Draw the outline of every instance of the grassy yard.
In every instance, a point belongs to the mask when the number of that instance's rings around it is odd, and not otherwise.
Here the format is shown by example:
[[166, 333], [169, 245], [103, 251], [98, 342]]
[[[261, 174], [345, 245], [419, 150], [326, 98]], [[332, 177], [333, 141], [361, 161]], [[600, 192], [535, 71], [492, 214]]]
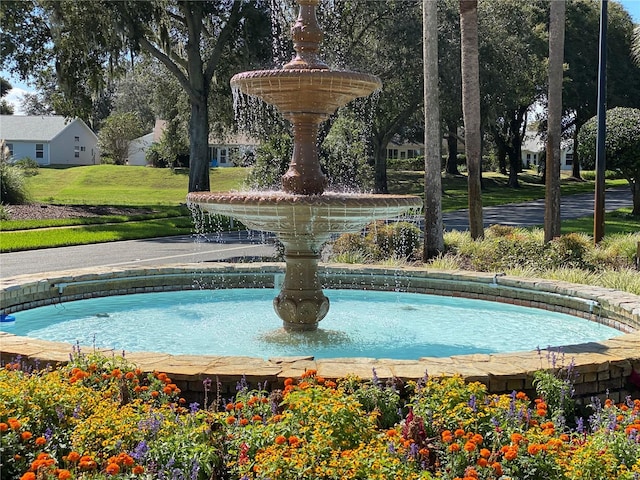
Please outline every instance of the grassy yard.
[[[168, 169], [161, 169], [133, 166], [97, 165], [95, 166], [47, 168], [41, 168], [38, 175], [28, 178], [28, 186], [35, 202], [63, 204], [118, 205], [144, 206], [153, 205], [177, 205], [184, 203], [188, 188], [188, 173], [175, 173]], [[243, 168], [217, 168], [210, 171], [211, 190], [222, 192], [240, 188], [246, 178], [247, 170]]]
[[[191, 216], [184, 204], [188, 186], [188, 175], [184, 172], [133, 166], [98, 165], [79, 167], [55, 167], [41, 168], [38, 175], [27, 178], [28, 186], [34, 202], [68, 205], [114, 205], [140, 207], [141, 213], [128, 216], [110, 216], [70, 219], [13, 221], [0, 221], [0, 252], [5, 252], [49, 247], [182, 234], [192, 232]], [[520, 174], [520, 189], [506, 188], [507, 179], [504, 175], [484, 172], [483, 177], [483, 206], [489, 206], [528, 201], [544, 197], [545, 189], [538, 176], [530, 172]], [[467, 184], [465, 176], [443, 177], [443, 211], [450, 211], [467, 207]], [[389, 188], [391, 193], [423, 195], [423, 172], [389, 170]], [[211, 190], [221, 192], [242, 189], [248, 172], [247, 168], [219, 168], [211, 170]], [[628, 212], [622, 211], [607, 216], [606, 234], [640, 230], [640, 221], [630, 216]], [[594, 191], [594, 182], [578, 182], [562, 179], [562, 196]], [[563, 232], [575, 232], [591, 233], [593, 228], [592, 217], [563, 223]], [[621, 186], [627, 183], [622, 180], [607, 180], [607, 186]]]

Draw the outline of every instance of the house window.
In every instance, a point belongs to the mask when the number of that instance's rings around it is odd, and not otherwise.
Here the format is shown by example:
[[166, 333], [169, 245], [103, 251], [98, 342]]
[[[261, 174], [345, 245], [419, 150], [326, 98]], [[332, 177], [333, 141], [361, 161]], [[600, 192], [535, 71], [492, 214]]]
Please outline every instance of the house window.
[[227, 162], [227, 149], [225, 148], [221, 148], [219, 151], [219, 160], [220, 164], [226, 164]]
[[35, 155], [36, 159], [43, 159], [44, 157], [44, 144], [35, 144]]
[[80, 141], [80, 137], [79, 136], [75, 136], [74, 138], [75, 142], [79, 142]]
[[13, 157], [13, 144], [11, 143], [6, 143], [6, 147], [9, 151], [9, 156], [12, 157]]
[[80, 148], [80, 152], [81, 150], [82, 152], [86, 151], [86, 147], [85, 146], [81, 146]]
[[79, 158], [80, 156], [80, 148], [77, 144], [74, 148], [74, 156], [75, 158]]
[[401, 159], [405, 159], [406, 157], [406, 152], [402, 151], [400, 153], [400, 157]]
[[398, 150], [396, 149], [388, 149], [387, 154], [387, 158], [390, 159], [397, 159], [398, 157]]
[[565, 159], [565, 163], [567, 166], [571, 166], [573, 163], [573, 153], [567, 153]]

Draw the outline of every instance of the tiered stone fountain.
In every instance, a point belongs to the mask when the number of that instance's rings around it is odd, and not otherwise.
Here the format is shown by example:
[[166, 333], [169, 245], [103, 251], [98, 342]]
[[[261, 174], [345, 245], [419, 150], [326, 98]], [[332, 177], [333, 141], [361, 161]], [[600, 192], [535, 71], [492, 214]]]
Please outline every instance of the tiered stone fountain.
[[231, 80], [232, 87], [275, 106], [293, 126], [294, 147], [289, 169], [282, 178], [282, 192], [257, 192], [218, 194], [203, 192], [189, 193], [187, 200], [208, 212], [238, 218], [247, 228], [275, 233], [284, 246], [285, 276], [281, 291], [274, 301], [274, 308], [288, 330], [308, 331], [317, 329], [318, 323], [328, 312], [329, 300], [323, 293], [317, 274], [320, 248], [332, 235], [359, 231], [370, 222], [379, 219], [391, 218], [423, 205], [421, 199], [415, 196], [324, 193], [328, 181], [320, 169], [316, 141], [319, 125], [340, 107], [359, 97], [367, 96], [382, 87], [381, 81], [373, 75], [347, 71], [333, 71], [317, 57], [323, 34], [318, 25], [315, 9], [320, 0], [298, 0], [299, 15], [292, 29], [296, 57], [280, 70], [265, 70], [245, 72], [235, 75]]

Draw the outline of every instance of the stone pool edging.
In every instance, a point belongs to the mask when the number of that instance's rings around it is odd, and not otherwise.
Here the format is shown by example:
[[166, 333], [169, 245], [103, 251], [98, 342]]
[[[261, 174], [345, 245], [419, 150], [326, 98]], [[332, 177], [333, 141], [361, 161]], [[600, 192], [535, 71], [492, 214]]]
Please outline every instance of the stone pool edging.
[[[309, 369], [315, 369], [323, 378], [334, 379], [350, 374], [369, 379], [375, 373], [381, 380], [396, 377], [405, 380], [418, 380], [427, 374], [431, 376], [459, 374], [468, 381], [481, 381], [491, 392], [502, 393], [517, 390], [532, 392], [533, 372], [554, 367], [549, 357], [556, 358], [555, 368], [573, 363], [576, 372], [575, 397], [588, 401], [593, 396], [608, 397], [617, 402], [640, 389], [629, 380], [633, 372], [640, 373], [640, 296], [605, 288], [543, 279], [535, 279], [465, 271], [443, 271], [412, 267], [390, 267], [334, 264], [323, 264], [320, 270], [324, 287], [393, 290], [481, 299], [545, 309], [575, 315], [611, 326], [628, 333], [605, 341], [566, 346], [560, 352], [547, 350], [494, 354], [463, 355], [444, 358], [427, 357], [414, 360], [398, 360], [365, 358], [315, 359], [309, 356], [270, 358], [176, 355], [159, 352], [126, 352], [126, 357], [144, 371], [162, 371], [168, 374], [189, 399], [200, 399], [204, 394], [204, 380], [217, 381], [222, 394], [234, 393], [236, 384], [244, 378], [253, 387], [266, 384], [272, 388], [281, 387], [286, 377], [297, 377]], [[164, 265], [155, 267], [100, 267], [13, 277], [0, 280], [0, 311], [8, 314], [48, 304], [111, 295], [208, 288], [256, 287], [277, 288], [284, 275], [282, 263], [213, 263]], [[0, 332], [0, 359], [4, 364], [19, 358], [29, 363], [54, 364], [67, 362], [72, 349], [70, 344], [40, 340]], [[83, 351], [90, 351], [91, 347], [82, 346]]]

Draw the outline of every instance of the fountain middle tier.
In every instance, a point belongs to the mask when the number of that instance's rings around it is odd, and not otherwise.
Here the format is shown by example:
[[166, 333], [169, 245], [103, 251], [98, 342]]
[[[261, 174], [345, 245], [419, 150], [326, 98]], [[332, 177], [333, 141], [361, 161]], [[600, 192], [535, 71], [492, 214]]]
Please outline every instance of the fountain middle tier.
[[329, 299], [323, 295], [317, 272], [321, 246], [334, 234], [358, 232], [372, 221], [393, 218], [410, 210], [422, 208], [422, 201], [419, 197], [404, 195], [379, 195], [326, 193], [322, 195], [298, 195], [279, 192], [215, 193], [203, 192], [192, 192], [187, 197], [188, 202], [212, 214], [234, 217], [251, 229], [275, 233], [284, 246], [286, 272], [281, 292], [274, 300], [274, 308], [284, 323], [285, 329], [303, 331], [316, 330], [319, 322], [329, 310]]

